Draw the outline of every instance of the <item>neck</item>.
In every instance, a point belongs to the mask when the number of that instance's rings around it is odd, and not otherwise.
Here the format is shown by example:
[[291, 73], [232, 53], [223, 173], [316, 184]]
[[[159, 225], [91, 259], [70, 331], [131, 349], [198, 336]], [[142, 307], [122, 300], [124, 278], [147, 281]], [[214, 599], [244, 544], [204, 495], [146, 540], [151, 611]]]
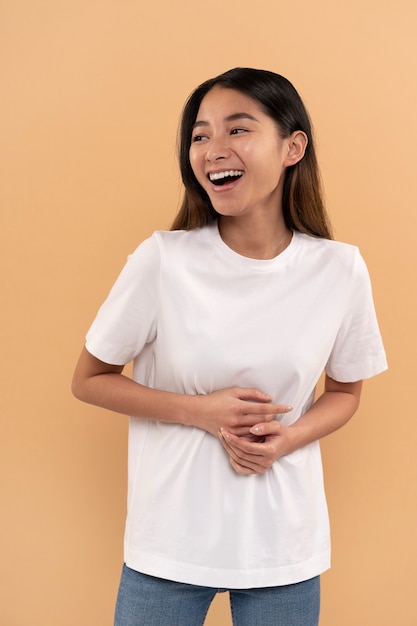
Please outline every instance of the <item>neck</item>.
[[234, 217], [222, 216], [219, 219], [219, 231], [223, 240], [229, 247], [240, 255], [255, 259], [266, 260], [274, 258], [286, 249], [292, 238], [292, 231], [286, 227], [283, 219], [277, 219], [275, 223], [271, 224], [270, 219], [264, 222], [257, 220], [255, 223], [251, 220], [246, 221], [241, 219], [239, 220]]

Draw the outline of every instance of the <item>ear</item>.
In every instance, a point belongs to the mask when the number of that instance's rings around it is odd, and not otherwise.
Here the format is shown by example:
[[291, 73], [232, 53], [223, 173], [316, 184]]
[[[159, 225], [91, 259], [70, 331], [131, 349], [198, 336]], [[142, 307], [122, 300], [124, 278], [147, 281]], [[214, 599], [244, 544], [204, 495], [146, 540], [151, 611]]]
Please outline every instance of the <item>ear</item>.
[[285, 161], [285, 165], [288, 166], [294, 165], [301, 160], [304, 156], [305, 152], [308, 142], [308, 138], [306, 134], [302, 131], [296, 131], [290, 135], [291, 136], [287, 139], [288, 143], [288, 149]]

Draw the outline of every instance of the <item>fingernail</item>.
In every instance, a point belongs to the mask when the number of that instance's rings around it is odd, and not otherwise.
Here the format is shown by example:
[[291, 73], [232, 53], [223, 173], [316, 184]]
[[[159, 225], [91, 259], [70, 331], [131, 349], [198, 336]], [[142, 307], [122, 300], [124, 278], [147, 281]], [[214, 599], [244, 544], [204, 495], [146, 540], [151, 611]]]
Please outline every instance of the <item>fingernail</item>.
[[221, 435], [225, 440], [230, 441], [231, 439], [230, 435], [225, 431], [222, 428], [221, 430]]

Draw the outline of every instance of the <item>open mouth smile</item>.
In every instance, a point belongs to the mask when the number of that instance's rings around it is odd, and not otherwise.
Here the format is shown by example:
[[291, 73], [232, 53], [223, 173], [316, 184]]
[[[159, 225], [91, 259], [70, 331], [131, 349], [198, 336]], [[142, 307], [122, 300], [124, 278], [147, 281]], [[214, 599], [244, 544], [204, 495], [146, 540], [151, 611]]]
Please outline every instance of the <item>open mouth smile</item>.
[[239, 170], [225, 170], [227, 171], [209, 173], [208, 176], [210, 182], [217, 186], [222, 186], [234, 182], [243, 176], [243, 171]]

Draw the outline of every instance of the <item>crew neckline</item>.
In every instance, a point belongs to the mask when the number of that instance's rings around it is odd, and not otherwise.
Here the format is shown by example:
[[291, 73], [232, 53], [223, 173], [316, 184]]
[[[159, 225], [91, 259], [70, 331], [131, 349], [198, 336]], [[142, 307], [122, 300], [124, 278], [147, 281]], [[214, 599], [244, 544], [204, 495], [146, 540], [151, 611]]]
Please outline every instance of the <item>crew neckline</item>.
[[277, 267], [287, 261], [289, 257], [293, 255], [299, 244], [299, 233], [296, 231], [292, 231], [292, 237], [287, 247], [276, 256], [270, 259], [258, 259], [244, 256], [230, 248], [224, 241], [221, 236], [219, 231], [218, 222], [216, 221], [209, 226], [209, 230], [211, 242], [218, 251], [225, 257], [236, 265], [257, 271], [268, 271]]

